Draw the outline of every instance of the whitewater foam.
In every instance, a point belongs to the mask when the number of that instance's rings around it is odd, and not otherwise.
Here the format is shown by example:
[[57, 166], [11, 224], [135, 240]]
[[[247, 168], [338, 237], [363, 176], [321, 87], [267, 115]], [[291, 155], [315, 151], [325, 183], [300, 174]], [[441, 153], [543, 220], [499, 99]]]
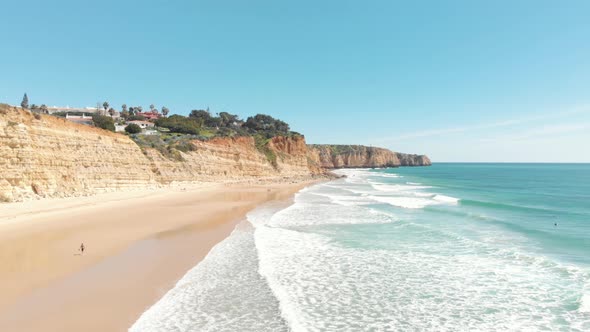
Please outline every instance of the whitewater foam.
[[254, 244], [253, 231], [249, 225], [242, 224], [226, 239], [214, 247], [204, 260], [191, 270], [161, 299], [144, 313], [129, 330], [130, 332], [176, 331], [259, 331], [264, 332], [289, 331], [288, 326], [280, 315], [279, 304], [264, 279], [258, 273], [258, 258]]
[[416, 190], [432, 188], [431, 186], [419, 186], [413, 185], [391, 184], [385, 184], [377, 183], [372, 181], [368, 181], [368, 182], [375, 190], [383, 192], [397, 192], [416, 191]]
[[[269, 222], [274, 227], [258, 227], [255, 235], [260, 261], [260, 271], [279, 300], [284, 317], [294, 331], [339, 330], [345, 331], [366, 330], [435, 330], [439, 331], [478, 330], [494, 331], [550, 329], [554, 320], [559, 319], [573, 324], [580, 320], [579, 316], [564, 309], [564, 300], [558, 295], [564, 292], [575, 292], [580, 280], [570, 278], [568, 283], [563, 283], [562, 269], [543, 258], [524, 256], [514, 259], [518, 253], [507, 254], [492, 246], [420, 225], [408, 224], [399, 232], [388, 233], [384, 250], [374, 237], [369, 248], [358, 248], [336, 240], [347, 233], [319, 233], [302, 229], [294, 230], [280, 227], [288, 221], [306, 219], [315, 213], [322, 214], [318, 218], [328, 225], [330, 219], [338, 219], [331, 210], [309, 211], [298, 207], [305, 202], [305, 196], [288, 209], [290, 213], [286, 215], [284, 210], [273, 216]], [[355, 239], [362, 238], [362, 233], [355, 233]]]
[[583, 295], [580, 301], [580, 306], [579, 311], [582, 312], [586, 313], [590, 313], [590, 294], [583, 294]]
[[433, 199], [440, 202], [452, 204], [457, 204], [459, 201], [459, 199], [454, 197], [437, 194], [437, 195], [434, 196]]
[[404, 182], [395, 176], [379, 176], [375, 170], [347, 170], [343, 172], [355, 180], [342, 179], [309, 187], [297, 194], [292, 205], [251, 211], [247, 219], [255, 228], [244, 231], [235, 231], [226, 244], [216, 246], [203, 262], [185, 276], [172, 291], [140, 318], [131, 331], [231, 331], [357, 331], [364, 330], [387, 331], [527, 331], [549, 330], [590, 331], [590, 271], [586, 268], [561, 262], [538, 251], [539, 244], [520, 233], [512, 232], [501, 226], [502, 215], [485, 216], [481, 209], [465, 206], [451, 190], [422, 185], [428, 181]]
[[393, 206], [411, 209], [418, 209], [423, 208], [428, 205], [437, 204], [437, 202], [433, 200], [424, 198], [406, 197], [381, 196], [367, 196], [371, 199], [378, 202], [385, 203], [389, 204]]

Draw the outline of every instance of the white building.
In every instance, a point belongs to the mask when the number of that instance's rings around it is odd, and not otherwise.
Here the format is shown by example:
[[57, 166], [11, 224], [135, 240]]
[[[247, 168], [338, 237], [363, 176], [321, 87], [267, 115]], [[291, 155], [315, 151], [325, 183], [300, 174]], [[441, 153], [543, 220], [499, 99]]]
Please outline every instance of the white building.
[[127, 121], [127, 124], [135, 124], [139, 126], [140, 128], [145, 129], [153, 129], [155, 125], [153, 122], [136, 120], [132, 120], [134, 121]]

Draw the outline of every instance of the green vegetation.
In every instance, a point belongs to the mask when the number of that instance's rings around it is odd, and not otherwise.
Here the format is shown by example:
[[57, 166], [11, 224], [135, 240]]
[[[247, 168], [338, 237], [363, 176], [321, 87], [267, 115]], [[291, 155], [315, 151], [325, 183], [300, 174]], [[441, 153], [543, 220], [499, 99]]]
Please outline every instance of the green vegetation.
[[72, 112], [70, 111], [66, 112], [63, 111], [59, 112], [55, 112], [51, 114], [52, 116], [61, 117], [65, 118], [67, 113], [68, 114], [74, 116], [81, 116], [89, 113], [79, 112]]
[[27, 94], [25, 93], [22, 100], [21, 105], [22, 108], [27, 109], [29, 108], [29, 102]]
[[250, 133], [263, 135], [268, 138], [276, 136], [290, 136], [291, 133], [289, 125], [283, 121], [274, 118], [268, 115], [258, 114], [253, 117], [249, 117], [244, 124], [244, 127], [248, 129]]
[[92, 117], [95, 126], [106, 130], [115, 131], [114, 121], [111, 117], [107, 116], [97, 115], [99, 114], [94, 114]]
[[131, 137], [141, 148], [152, 148], [157, 150], [163, 157], [176, 161], [183, 161], [184, 159], [180, 151], [185, 153], [196, 150], [196, 146], [191, 141], [196, 139], [204, 140], [207, 139], [199, 136], [180, 134], [175, 133], [173, 134], [149, 135], [142, 135], [132, 134]]
[[[253, 136], [256, 147], [260, 152], [264, 154], [273, 167], [277, 167], [277, 154], [267, 146], [271, 138], [277, 136], [283, 136], [287, 137], [300, 136], [300, 134], [295, 132], [291, 132], [289, 125], [285, 122], [274, 118], [268, 115], [258, 114], [252, 117], [248, 117], [246, 121], [242, 120], [236, 115], [225, 112], [221, 112], [216, 116], [212, 116], [208, 110], [192, 110], [188, 117], [177, 115], [173, 115], [167, 118], [159, 118], [155, 123], [158, 128], [168, 130], [170, 135], [160, 135], [162, 141], [156, 142], [151, 138], [148, 145], [155, 147], [165, 155], [169, 155], [172, 149], [186, 152], [191, 151], [192, 144], [185, 141], [189, 138], [185, 137], [179, 140], [177, 135], [174, 140], [170, 141], [171, 134], [187, 134], [195, 136], [191, 139], [199, 139], [204, 140], [216, 137], [228, 137]], [[147, 143], [135, 140], [141, 145], [145, 145]]]
[[170, 132], [177, 133], [182, 133], [194, 135], [199, 135], [201, 127], [203, 123], [197, 119], [189, 117], [185, 117], [180, 115], [173, 115], [167, 118], [161, 118], [155, 121], [156, 126], [166, 128], [170, 130]]
[[127, 121], [144, 121], [147, 119], [144, 116], [140, 115], [128, 115], [126, 118]]
[[132, 123], [125, 127], [125, 132], [129, 133], [130, 134], [134, 134], [141, 133], [142, 131], [141, 127], [139, 125]]
[[257, 134], [253, 136], [255, 141], [255, 145], [257, 149], [258, 150], [265, 155], [267, 159], [275, 169], [276, 168], [278, 167], [277, 161], [277, 157], [274, 151], [269, 148], [268, 144], [270, 140], [270, 138], [266, 138], [265, 136], [260, 134]]
[[[288, 124], [283, 121], [279, 120], [267, 115], [259, 114], [253, 117], [249, 117], [246, 121], [241, 120], [238, 116], [227, 112], [221, 112], [216, 116], [212, 116], [208, 110], [192, 110], [188, 117], [177, 115], [173, 115], [169, 117], [163, 117], [155, 121], [157, 127], [168, 129], [172, 133], [180, 133], [185, 134], [198, 135], [209, 138], [216, 137], [226, 137], [249, 136], [261, 135], [266, 138], [270, 138], [276, 136], [287, 136], [300, 135], [297, 133], [291, 132]], [[163, 107], [161, 112], [166, 115], [168, 110]], [[128, 120], [135, 119], [132, 115]]]
[[189, 141], [180, 140], [182, 141], [178, 141], [175, 145], [172, 146], [176, 149], [185, 153], [192, 151], [196, 151], [196, 146]]

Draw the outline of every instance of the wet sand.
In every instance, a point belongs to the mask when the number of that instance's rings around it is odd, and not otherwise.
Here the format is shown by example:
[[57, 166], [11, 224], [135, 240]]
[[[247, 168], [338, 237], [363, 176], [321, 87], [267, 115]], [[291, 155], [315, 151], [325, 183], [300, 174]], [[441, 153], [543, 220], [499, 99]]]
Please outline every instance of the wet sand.
[[[191, 268], [204, 258], [214, 245], [229, 235], [237, 223], [244, 219], [247, 212], [266, 201], [287, 199], [310, 182], [292, 184], [258, 185], [212, 185], [181, 189], [168, 189], [145, 193], [114, 194], [83, 198], [2, 205], [0, 213], [0, 331], [126, 331], [143, 312], [163, 295]], [[87, 248], [82, 256], [77, 250], [82, 241]]]

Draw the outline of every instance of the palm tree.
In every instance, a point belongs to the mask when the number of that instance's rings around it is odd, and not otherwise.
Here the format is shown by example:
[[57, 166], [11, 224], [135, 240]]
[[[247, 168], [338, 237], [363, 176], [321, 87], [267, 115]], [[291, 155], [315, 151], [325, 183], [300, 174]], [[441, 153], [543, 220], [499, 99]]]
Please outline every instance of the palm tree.
[[151, 112], [154, 112], [155, 106], [154, 104], [150, 104], [150, 106], [149, 107]]
[[109, 106], [109, 104], [106, 100], [102, 105], [105, 111], [106, 112]]
[[126, 112], [127, 110], [127, 105], [125, 104], [123, 104], [121, 108], [122, 112]]
[[162, 115], [163, 113], [164, 117], [167, 117], [168, 113], [169, 113], [169, 109], [167, 107], [163, 106], [162, 109]]
[[112, 118], [113, 116], [115, 112], [116, 111], [112, 108], [111, 107], [108, 111], [109, 114]]

